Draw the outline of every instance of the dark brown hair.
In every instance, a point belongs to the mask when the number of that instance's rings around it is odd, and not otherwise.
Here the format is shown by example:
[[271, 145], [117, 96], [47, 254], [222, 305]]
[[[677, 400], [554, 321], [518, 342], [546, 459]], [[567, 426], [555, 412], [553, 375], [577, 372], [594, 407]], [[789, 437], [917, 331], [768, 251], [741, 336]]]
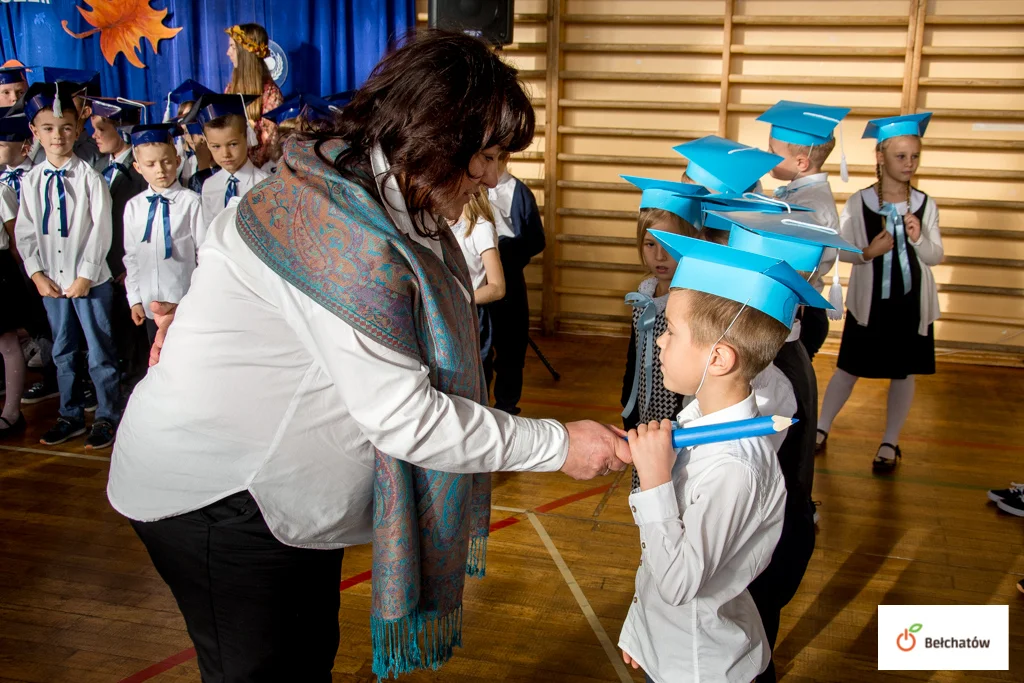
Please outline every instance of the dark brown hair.
[[479, 40], [459, 33], [425, 29], [409, 39], [405, 45], [385, 56], [345, 107], [331, 132], [315, 134], [318, 155], [326, 139], [341, 137], [349, 144], [332, 163], [342, 176], [365, 187], [380, 202], [380, 195], [371, 174], [369, 158], [372, 148], [379, 144], [391, 167], [388, 175], [396, 178], [416, 231], [423, 236], [438, 238], [438, 230], [425, 218], [440, 215], [440, 209], [457, 194], [472, 157], [482, 150], [496, 145], [508, 153], [524, 150], [534, 138], [535, 114], [516, 70]]
[[208, 128], [217, 129], [234, 128], [238, 128], [243, 135], [246, 135], [247, 122], [244, 116], [237, 114], [230, 114], [212, 119], [203, 125], [204, 130]]

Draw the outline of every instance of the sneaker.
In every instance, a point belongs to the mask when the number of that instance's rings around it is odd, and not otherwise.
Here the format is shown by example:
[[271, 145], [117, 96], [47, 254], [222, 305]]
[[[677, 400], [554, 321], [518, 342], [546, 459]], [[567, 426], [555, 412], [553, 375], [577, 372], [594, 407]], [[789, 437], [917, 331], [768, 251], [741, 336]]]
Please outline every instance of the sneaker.
[[93, 425], [90, 433], [85, 442], [85, 450], [94, 450], [106, 448], [113, 444], [115, 436], [115, 429], [113, 424], [106, 420], [97, 420]]
[[37, 382], [26, 391], [21, 400], [22, 405], [32, 405], [52, 398], [59, 397], [59, 391], [57, 387], [48, 385], [42, 382]]
[[46, 432], [40, 440], [40, 443], [44, 445], [59, 445], [73, 438], [83, 435], [86, 431], [84, 423], [77, 423], [63, 417], [59, 417], [55, 426]]
[[1010, 487], [1006, 489], [996, 490], [988, 490], [987, 495], [989, 500], [997, 503], [1001, 500], [1017, 495], [1024, 491], [1024, 484], [1020, 484], [1012, 481]]
[[1020, 517], [1024, 517], [1024, 490], [1015, 496], [1005, 498], [996, 502], [998, 508], [1010, 514]]
[[96, 411], [98, 407], [98, 403], [94, 389], [89, 387], [83, 389], [83, 394], [84, 408], [85, 412], [92, 413]]

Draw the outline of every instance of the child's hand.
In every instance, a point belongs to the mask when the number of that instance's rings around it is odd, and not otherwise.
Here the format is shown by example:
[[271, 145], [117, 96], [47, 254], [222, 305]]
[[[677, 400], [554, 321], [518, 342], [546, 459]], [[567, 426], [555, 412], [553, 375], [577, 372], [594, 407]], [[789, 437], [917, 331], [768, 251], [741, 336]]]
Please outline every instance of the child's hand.
[[79, 277], [73, 283], [63, 294], [68, 298], [81, 298], [88, 295], [92, 285], [92, 281], [87, 278]]
[[893, 236], [889, 234], [886, 230], [882, 230], [870, 243], [863, 251], [863, 258], [866, 260], [871, 260], [888, 252], [894, 248], [894, 241]]
[[920, 239], [922, 229], [920, 221], [916, 215], [912, 214], [904, 215], [904, 225], [907, 236], [911, 242], [916, 242]]
[[675, 451], [672, 445], [672, 422], [666, 419], [659, 422], [653, 421], [646, 425], [642, 424], [628, 433], [628, 440], [634, 465], [637, 470], [642, 490], [648, 490], [671, 481], [671, 472], [676, 459]]
[[31, 278], [33, 282], [36, 286], [40, 296], [52, 298], [62, 298], [63, 294], [58, 285], [41, 271], [33, 274]]
[[131, 308], [131, 315], [133, 323], [137, 326], [141, 326], [144, 322], [146, 318], [145, 311], [141, 304], [134, 304]]
[[636, 670], [640, 668], [638, 663], [634, 660], [624, 651], [622, 651], [623, 661], [624, 659], [625, 664], [630, 665]]
[[149, 363], [150, 367], [157, 365], [159, 362], [161, 351], [166, 337], [167, 331], [172, 322], [178, 305], [165, 302], [154, 301], [150, 303], [150, 309], [154, 314], [154, 320], [158, 328], [155, 338], [150, 350], [150, 358]]

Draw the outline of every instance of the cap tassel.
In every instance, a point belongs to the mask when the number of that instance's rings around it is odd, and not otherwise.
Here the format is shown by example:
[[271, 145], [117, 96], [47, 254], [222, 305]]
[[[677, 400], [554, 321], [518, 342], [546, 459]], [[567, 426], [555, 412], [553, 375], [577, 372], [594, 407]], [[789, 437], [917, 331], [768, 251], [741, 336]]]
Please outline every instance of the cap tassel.
[[54, 83], [54, 89], [55, 93], [54, 98], [52, 109], [53, 116], [56, 118], [63, 118], [63, 111], [62, 106], [60, 100], [59, 87], [59, 83]]
[[843, 183], [849, 182], [849, 175], [847, 162], [843, 140], [843, 129], [842, 122], [839, 123], [840, 139], [840, 149], [841, 153], [840, 170], [840, 177]]
[[245, 100], [242, 94], [238, 94], [242, 102], [242, 106], [247, 125], [247, 129], [246, 133], [247, 143], [249, 147], [256, 147], [259, 141], [252, 122], [248, 116], [248, 109], [247, 111]]
[[833, 269], [832, 282], [829, 293], [829, 302], [834, 309], [827, 311], [828, 318], [835, 321], [842, 320], [844, 313], [844, 307], [843, 296], [839, 273], [839, 259], [838, 254]]
[[171, 121], [171, 93], [169, 92], [167, 96], [167, 100], [166, 105], [163, 116], [163, 122], [165, 123]]

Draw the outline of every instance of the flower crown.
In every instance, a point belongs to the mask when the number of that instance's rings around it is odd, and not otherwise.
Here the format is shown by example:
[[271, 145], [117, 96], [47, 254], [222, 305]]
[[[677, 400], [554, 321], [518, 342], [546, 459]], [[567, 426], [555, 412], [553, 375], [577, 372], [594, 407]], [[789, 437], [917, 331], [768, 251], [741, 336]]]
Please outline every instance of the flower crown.
[[270, 50], [267, 44], [253, 40], [247, 36], [240, 26], [236, 25], [224, 30], [240, 47], [259, 58], [264, 59], [270, 55]]

